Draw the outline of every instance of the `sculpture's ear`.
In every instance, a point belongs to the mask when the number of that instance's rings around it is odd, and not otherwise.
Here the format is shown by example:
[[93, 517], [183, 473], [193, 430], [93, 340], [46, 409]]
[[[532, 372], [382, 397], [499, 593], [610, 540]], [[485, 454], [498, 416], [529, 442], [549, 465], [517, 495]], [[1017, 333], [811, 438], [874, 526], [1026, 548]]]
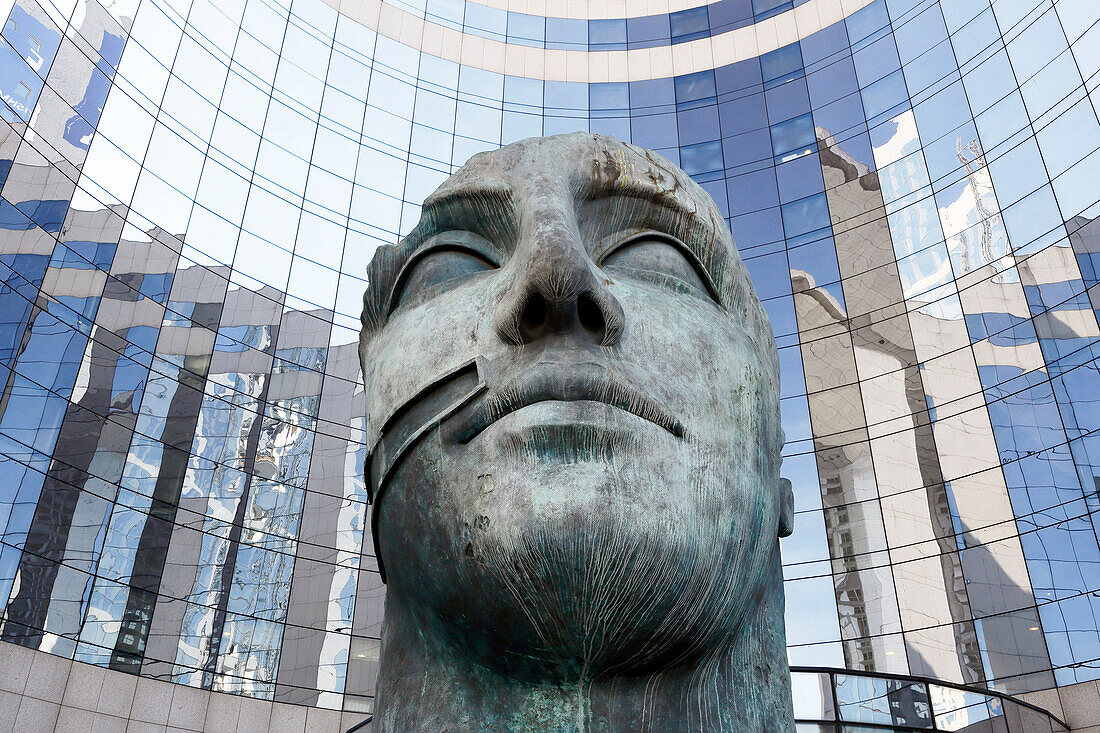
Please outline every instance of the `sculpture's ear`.
[[786, 537], [792, 534], [794, 527], [794, 510], [793, 506], [794, 502], [792, 486], [791, 482], [785, 478], [780, 478], [779, 487], [781, 497], [780, 518], [778, 534], [779, 537]]

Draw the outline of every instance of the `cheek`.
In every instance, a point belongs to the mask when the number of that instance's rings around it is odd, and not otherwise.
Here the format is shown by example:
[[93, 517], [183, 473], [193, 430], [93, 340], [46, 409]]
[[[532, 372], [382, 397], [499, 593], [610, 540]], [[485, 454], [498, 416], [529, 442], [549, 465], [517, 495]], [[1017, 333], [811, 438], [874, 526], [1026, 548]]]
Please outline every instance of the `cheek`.
[[365, 360], [364, 376], [367, 399], [368, 435], [376, 435], [387, 418], [421, 391], [444, 375], [453, 372], [478, 354], [489, 321], [484, 303], [488, 300], [480, 288], [468, 287], [442, 295], [420, 306], [394, 314], [369, 344]]
[[777, 479], [771, 455], [776, 452], [778, 375], [770, 372], [752, 340], [729, 316], [697, 298], [679, 298], [637, 287], [619, 294], [628, 315], [627, 329], [622, 342], [624, 358], [641, 367], [648, 391], [664, 403], [682, 420], [695, 451], [686, 463], [694, 474], [684, 484], [689, 494], [716, 492], [701, 498], [705, 505], [714, 509], [740, 507], [758, 519], [772, 511], [768, 486]]
[[752, 393], [756, 380], [765, 379], [755, 348], [741, 329], [724, 313], [705, 300], [671, 294], [649, 286], [623, 284], [615, 288], [626, 312], [626, 331], [620, 345], [624, 359], [639, 367], [638, 371], [647, 382], [647, 388], [687, 423], [694, 425], [695, 437], [721, 441], [732, 430], [743, 430], [745, 418], [758, 401]]

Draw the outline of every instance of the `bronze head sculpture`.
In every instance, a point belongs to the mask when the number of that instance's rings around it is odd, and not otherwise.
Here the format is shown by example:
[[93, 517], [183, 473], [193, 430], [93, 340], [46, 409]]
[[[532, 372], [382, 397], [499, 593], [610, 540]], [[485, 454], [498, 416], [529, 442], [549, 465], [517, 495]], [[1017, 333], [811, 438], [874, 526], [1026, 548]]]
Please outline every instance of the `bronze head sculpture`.
[[778, 538], [792, 531], [791, 485], [781, 478], [778, 355], [769, 324], [717, 206], [687, 175], [655, 153], [599, 135], [576, 134], [528, 139], [473, 158], [425, 201], [420, 224], [397, 247], [381, 247], [370, 266], [360, 349], [367, 395], [369, 435], [377, 439], [366, 466], [377, 558], [388, 584], [374, 725], [383, 731], [793, 731]]

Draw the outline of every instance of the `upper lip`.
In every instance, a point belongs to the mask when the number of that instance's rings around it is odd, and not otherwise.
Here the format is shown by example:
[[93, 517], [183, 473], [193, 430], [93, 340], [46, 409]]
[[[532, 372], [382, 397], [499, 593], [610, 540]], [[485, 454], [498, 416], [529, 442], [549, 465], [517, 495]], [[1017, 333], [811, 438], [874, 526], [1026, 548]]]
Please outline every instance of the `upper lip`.
[[491, 389], [483, 399], [475, 401], [457, 421], [456, 440], [460, 443], [468, 443], [491, 424], [504, 416], [530, 405], [546, 401], [596, 401], [613, 406], [652, 422], [678, 437], [682, 437], [684, 433], [683, 425], [663, 406], [621, 377], [608, 371], [604, 366], [591, 363], [542, 363], [526, 369], [516, 378]]

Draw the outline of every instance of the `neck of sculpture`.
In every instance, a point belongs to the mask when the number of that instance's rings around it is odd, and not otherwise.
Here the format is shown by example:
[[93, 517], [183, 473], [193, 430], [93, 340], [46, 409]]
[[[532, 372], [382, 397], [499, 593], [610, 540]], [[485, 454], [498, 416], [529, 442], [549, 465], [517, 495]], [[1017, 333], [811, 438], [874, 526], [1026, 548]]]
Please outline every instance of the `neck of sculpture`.
[[[763, 596], [753, 615], [727, 645], [687, 665], [641, 674], [581, 680], [524, 681], [476, 664], [449, 643], [432, 637], [398, 595], [387, 596], [377, 691], [375, 729], [380, 732], [493, 730], [562, 732], [673, 731], [706, 731], [718, 733], [788, 733], [794, 730], [789, 671], [786, 655], [782, 593], [773, 591]], [[781, 588], [778, 550], [770, 563], [777, 582], [769, 589]]]

